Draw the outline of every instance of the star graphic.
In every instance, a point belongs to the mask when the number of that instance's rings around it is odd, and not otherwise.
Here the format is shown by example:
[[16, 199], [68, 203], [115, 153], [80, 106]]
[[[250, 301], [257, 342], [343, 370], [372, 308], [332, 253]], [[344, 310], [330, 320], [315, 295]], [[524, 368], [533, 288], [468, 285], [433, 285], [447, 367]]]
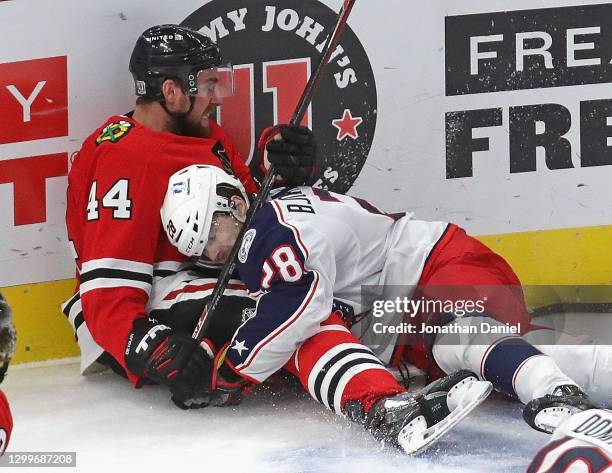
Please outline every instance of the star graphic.
[[242, 357], [242, 351], [244, 350], [248, 350], [248, 349], [245, 345], [245, 341], [237, 342], [239, 341], [235, 340], [235, 344], [231, 348], [237, 351], [240, 357], [241, 355]]
[[342, 141], [346, 136], [350, 136], [353, 139], [357, 139], [359, 135], [358, 136], [357, 128], [364, 120], [360, 117], [353, 117], [349, 109], [345, 109], [342, 118], [338, 119], [332, 120], [332, 125], [338, 129], [337, 140]]

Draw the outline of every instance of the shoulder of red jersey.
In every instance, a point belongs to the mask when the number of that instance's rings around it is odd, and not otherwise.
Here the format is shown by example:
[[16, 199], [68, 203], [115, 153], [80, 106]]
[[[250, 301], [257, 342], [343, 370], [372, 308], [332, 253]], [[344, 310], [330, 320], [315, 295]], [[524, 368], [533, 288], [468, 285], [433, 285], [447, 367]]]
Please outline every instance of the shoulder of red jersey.
[[131, 118], [126, 116], [112, 116], [90, 136], [97, 147], [103, 144], [117, 144], [121, 142], [129, 135], [132, 130], [141, 126]]
[[218, 140], [223, 142], [227, 142], [231, 143], [231, 140], [227, 132], [215, 121], [211, 119], [209, 120], [210, 132], [210, 139]]
[[86, 138], [78, 155], [85, 154], [91, 156], [119, 156], [122, 161], [122, 166], [130, 163], [122, 160], [127, 154], [137, 153], [139, 157], [138, 164], [140, 168], [147, 159], [153, 159], [158, 150], [173, 136], [169, 133], [157, 133], [147, 128], [130, 117], [116, 115], [108, 118], [105, 122]]

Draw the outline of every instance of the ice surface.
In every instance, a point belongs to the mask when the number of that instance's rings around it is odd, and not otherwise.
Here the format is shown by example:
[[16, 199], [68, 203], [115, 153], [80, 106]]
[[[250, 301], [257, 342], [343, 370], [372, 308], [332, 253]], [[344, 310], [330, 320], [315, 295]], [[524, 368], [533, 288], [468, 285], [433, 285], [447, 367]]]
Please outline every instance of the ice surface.
[[127, 382], [109, 371], [82, 378], [76, 362], [55, 365], [12, 367], [2, 387], [11, 403], [15, 425], [8, 451], [77, 451], [77, 471], [103, 471], [107, 473], [120, 473], [134, 471], [172, 471], [262, 473], [278, 472], [297, 473], [371, 473], [524, 472], [530, 459], [547, 440], [547, 436], [534, 431], [523, 422], [519, 404], [500, 399], [490, 399], [431, 449], [418, 457], [408, 457], [384, 449], [360, 427], [325, 410], [305, 394], [292, 390], [279, 394], [259, 390], [236, 408], [210, 408], [182, 412], [172, 404], [165, 389], [155, 386], [147, 386], [139, 390], [132, 389]]

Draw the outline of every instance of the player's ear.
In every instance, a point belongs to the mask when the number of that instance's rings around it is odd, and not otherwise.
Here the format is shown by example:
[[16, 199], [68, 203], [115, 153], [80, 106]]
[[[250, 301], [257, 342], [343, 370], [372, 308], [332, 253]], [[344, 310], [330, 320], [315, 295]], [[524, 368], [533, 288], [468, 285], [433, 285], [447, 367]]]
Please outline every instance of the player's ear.
[[164, 97], [164, 100], [167, 105], [169, 109], [173, 110], [178, 102], [182, 99], [182, 88], [180, 84], [176, 80], [172, 79], [166, 79], [162, 84], [161, 90]]
[[239, 217], [244, 218], [246, 215], [248, 208], [248, 207], [244, 199], [236, 195], [235, 195], [231, 197], [231, 200], [235, 210]]

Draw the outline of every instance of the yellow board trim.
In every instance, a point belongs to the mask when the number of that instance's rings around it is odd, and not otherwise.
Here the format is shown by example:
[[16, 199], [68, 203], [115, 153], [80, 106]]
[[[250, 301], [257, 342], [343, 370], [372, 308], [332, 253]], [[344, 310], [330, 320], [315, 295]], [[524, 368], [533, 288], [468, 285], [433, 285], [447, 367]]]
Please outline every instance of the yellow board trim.
[[12, 364], [78, 356], [80, 352], [70, 324], [60, 309], [60, 305], [74, 293], [76, 283], [74, 279], [64, 280], [8, 287], [0, 289], [11, 307], [17, 332], [17, 349]]
[[538, 307], [565, 302], [612, 302], [612, 252], [609, 248], [612, 244], [612, 226], [599, 226], [554, 230], [550, 230], [483, 236], [477, 238], [491, 249], [505, 258], [510, 264], [519, 277], [523, 285], [528, 307]]
[[[517, 273], [526, 288], [527, 303], [532, 307], [552, 304], [566, 299], [575, 300], [575, 288], [568, 287], [565, 296], [557, 287], [555, 291], [534, 291], [529, 285], [599, 285], [601, 289], [592, 288], [581, 296], [581, 300], [591, 302], [611, 302], [606, 285], [612, 287], [612, 251], [608, 250], [612, 243], [612, 226], [600, 226], [568, 229], [539, 231], [481, 236], [477, 238], [505, 258]], [[72, 295], [76, 281], [70, 279], [2, 288], [2, 292], [13, 309], [18, 335], [17, 351], [12, 363], [19, 363], [78, 356], [79, 352], [70, 324], [58, 306]]]
[[550, 230], [483, 236], [476, 237], [494, 251], [500, 254], [510, 263], [524, 285], [603, 285], [612, 284], [612, 226], [598, 226], [556, 230]]

